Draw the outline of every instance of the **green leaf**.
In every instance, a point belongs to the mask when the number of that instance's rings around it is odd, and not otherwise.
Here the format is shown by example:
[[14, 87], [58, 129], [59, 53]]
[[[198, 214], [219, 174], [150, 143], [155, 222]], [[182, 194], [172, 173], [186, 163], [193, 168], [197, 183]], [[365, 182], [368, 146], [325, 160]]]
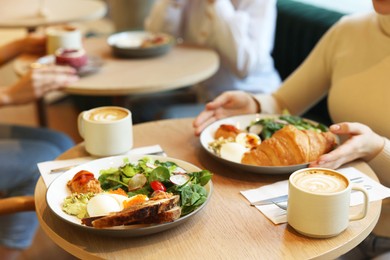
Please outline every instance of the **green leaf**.
[[157, 180], [161, 182], [165, 182], [169, 180], [170, 176], [170, 172], [169, 171], [166, 167], [160, 166], [156, 168], [150, 173], [150, 174], [148, 179], [149, 183], [153, 181]]
[[131, 164], [126, 164], [125, 166], [121, 167], [121, 170], [123, 174], [127, 177], [132, 177], [137, 173], [134, 168]]

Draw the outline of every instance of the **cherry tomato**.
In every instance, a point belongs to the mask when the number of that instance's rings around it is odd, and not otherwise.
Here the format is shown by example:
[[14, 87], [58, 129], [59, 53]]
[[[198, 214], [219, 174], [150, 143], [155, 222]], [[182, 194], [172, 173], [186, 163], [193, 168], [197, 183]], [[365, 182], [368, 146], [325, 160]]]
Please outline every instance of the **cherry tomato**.
[[90, 172], [84, 170], [80, 170], [73, 178], [73, 181], [78, 182], [82, 185], [86, 184], [87, 183], [92, 179], [94, 178], [94, 174]]
[[166, 186], [165, 188], [164, 184], [159, 181], [156, 180], [151, 182], [150, 183], [151, 188], [155, 191], [166, 191]]

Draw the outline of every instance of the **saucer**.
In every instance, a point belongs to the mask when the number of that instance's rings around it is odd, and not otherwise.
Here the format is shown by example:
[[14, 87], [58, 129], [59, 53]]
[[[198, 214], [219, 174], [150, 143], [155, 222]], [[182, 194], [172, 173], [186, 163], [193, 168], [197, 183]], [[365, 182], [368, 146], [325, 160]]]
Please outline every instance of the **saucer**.
[[[98, 72], [103, 65], [104, 64], [103, 60], [99, 57], [97, 56], [92, 56], [88, 55], [87, 58], [87, 64], [81, 67], [77, 70], [77, 74], [81, 77], [87, 76], [94, 73]], [[55, 63], [55, 56], [53, 55], [47, 55], [40, 58], [36, 61], [36, 63], [44, 65], [54, 65]]]

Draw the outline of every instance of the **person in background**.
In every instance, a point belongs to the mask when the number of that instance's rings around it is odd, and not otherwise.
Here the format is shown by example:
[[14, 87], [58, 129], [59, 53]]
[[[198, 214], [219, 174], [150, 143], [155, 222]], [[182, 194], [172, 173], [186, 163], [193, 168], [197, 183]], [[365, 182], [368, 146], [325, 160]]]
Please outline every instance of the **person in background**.
[[[270, 93], [277, 89], [281, 81], [278, 73], [275, 68], [271, 54], [273, 47], [276, 22], [276, 0], [199, 0], [195, 1], [187, 0], [157, 0], [153, 6], [149, 15], [145, 21], [145, 30], [156, 33], [160, 32], [167, 33], [185, 44], [206, 47], [215, 50], [220, 58], [220, 66], [215, 75], [195, 87], [188, 92], [195, 97], [190, 100], [194, 103], [203, 103], [211, 100], [224, 91], [229, 90], [242, 90], [254, 93]], [[195, 116], [204, 106], [190, 106], [177, 109], [181, 113]], [[172, 99], [172, 104], [189, 102], [181, 102], [177, 99]], [[163, 102], [160, 97], [156, 102]]]
[[[0, 124], [0, 198], [33, 194], [39, 175], [37, 163], [54, 159], [73, 145], [73, 141], [65, 134], [47, 129]], [[40, 68], [33, 69], [14, 84], [0, 88], [0, 107], [25, 104], [33, 101], [44, 96], [48, 91], [60, 89], [78, 80], [78, 76], [73, 68], [57, 66], [48, 66]], [[34, 237], [38, 224], [35, 212], [25, 212], [0, 216], [0, 259], [17, 259], [23, 250], [30, 246]], [[0, 64], [4, 64], [22, 53], [45, 54], [45, 37], [31, 34], [24, 38], [16, 40], [0, 47]]]
[[145, 23], [145, 29], [152, 32], [164, 32], [170, 34], [188, 44], [207, 47], [215, 50], [220, 56], [221, 64], [215, 75], [198, 86], [199, 99], [205, 101], [211, 100], [224, 91], [229, 90], [242, 90], [253, 93], [272, 93], [280, 84], [280, 78], [275, 68], [271, 54], [273, 48], [276, 23], [276, 1], [272, 0], [201, 0], [197, 1], [183, 0], [172, 1], [168, 0], [158, 0], [153, 7], [150, 14]]
[[[289, 76], [279, 89], [270, 95], [252, 95], [248, 93], [237, 91], [226, 92], [207, 104], [205, 110], [200, 113], [194, 121], [195, 134], [199, 135], [207, 125], [221, 118], [239, 114], [256, 113], [266, 113], [277, 114], [286, 108], [291, 114], [301, 115], [328, 93], [328, 109], [334, 124], [330, 126], [330, 131], [346, 138], [344, 142], [334, 150], [327, 154], [322, 155], [317, 161], [310, 163], [311, 167], [337, 168], [344, 164], [357, 159], [361, 159], [367, 162], [377, 175], [381, 183], [390, 187], [390, 175], [388, 171], [390, 167], [390, 125], [389, 121], [390, 105], [389, 73], [390, 69], [390, 0], [372, 0], [375, 12], [353, 15], [344, 17], [325, 34], [301, 66]], [[380, 218], [374, 230], [358, 247], [346, 254], [343, 258], [364, 259], [370, 259], [386, 253], [390, 255], [390, 200], [384, 200]]]

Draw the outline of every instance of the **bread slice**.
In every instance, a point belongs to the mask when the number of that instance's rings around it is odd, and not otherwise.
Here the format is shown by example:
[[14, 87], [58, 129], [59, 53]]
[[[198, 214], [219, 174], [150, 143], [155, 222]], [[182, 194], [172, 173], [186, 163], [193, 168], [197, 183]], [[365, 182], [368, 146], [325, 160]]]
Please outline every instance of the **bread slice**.
[[[158, 220], [159, 219], [158, 215], [162, 213], [166, 212], [174, 208], [178, 205], [180, 199], [180, 195], [174, 195], [169, 198], [160, 199], [156, 200], [150, 200], [142, 204], [132, 206], [123, 210], [119, 212], [113, 213], [94, 220], [90, 223], [93, 227], [98, 228], [104, 228], [123, 225], [128, 225], [134, 223], [145, 223], [141, 222], [148, 219], [152, 220], [153, 218]], [[165, 216], [161, 215], [161, 220], [164, 220], [164, 218], [169, 218], [169, 213]], [[172, 213], [172, 217], [176, 216], [177, 213]]]
[[136, 223], [137, 224], [159, 224], [168, 222], [172, 222], [180, 217], [181, 213], [181, 207], [179, 206], [175, 206], [175, 207], [167, 211], [161, 213], [154, 216], [149, 217], [142, 220]]

